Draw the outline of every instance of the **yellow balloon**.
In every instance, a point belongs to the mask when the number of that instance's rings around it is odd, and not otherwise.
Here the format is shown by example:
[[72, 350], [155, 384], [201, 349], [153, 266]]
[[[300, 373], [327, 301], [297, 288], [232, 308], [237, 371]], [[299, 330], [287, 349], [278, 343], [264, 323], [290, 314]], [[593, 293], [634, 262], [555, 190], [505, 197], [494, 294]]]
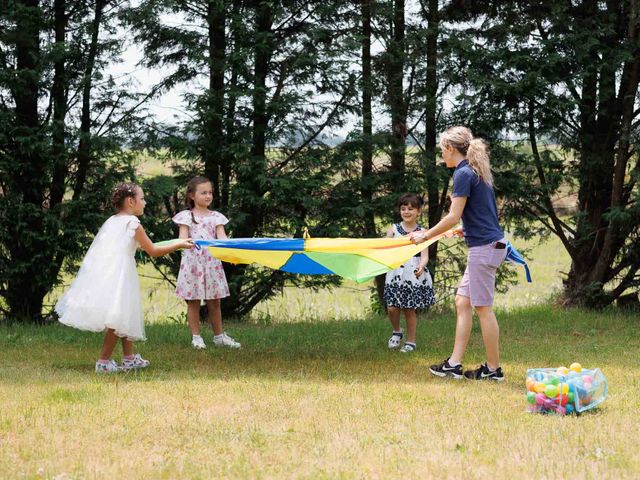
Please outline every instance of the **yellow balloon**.
[[566, 375], [569, 373], [569, 369], [567, 367], [563, 366], [559, 367], [558, 366], [557, 373], [562, 375]]
[[541, 382], [536, 382], [534, 386], [534, 390], [538, 393], [542, 393], [545, 392], [547, 385]]
[[563, 395], [567, 395], [569, 391], [569, 385], [565, 383], [563, 383], [559, 385], [559, 392]]
[[582, 371], [582, 367], [580, 363], [575, 362], [570, 365], [570, 370], [577, 372], [575, 373], [579, 373]]

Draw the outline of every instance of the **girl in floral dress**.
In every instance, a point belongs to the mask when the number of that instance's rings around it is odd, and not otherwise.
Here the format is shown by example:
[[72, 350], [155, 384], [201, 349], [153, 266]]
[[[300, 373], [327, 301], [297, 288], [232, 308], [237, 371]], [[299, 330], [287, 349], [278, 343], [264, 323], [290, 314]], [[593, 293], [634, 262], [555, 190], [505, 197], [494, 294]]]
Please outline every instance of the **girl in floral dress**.
[[[200, 306], [202, 301], [206, 302], [208, 310], [208, 317], [214, 333], [213, 342], [215, 346], [223, 346], [233, 348], [240, 348], [241, 344], [225, 333], [222, 327], [221, 298], [229, 296], [229, 290], [222, 264], [219, 260], [212, 257], [206, 249], [199, 250], [193, 249], [183, 252], [177, 284], [176, 295], [187, 301], [187, 319], [192, 335], [192, 346], [197, 349], [205, 349], [206, 345], [200, 333]], [[199, 176], [188, 181], [186, 196], [186, 205], [188, 209], [181, 211], [173, 217], [173, 221], [179, 225], [179, 237], [203, 240], [227, 239], [224, 226], [229, 220], [221, 213], [208, 209], [213, 199], [212, 184], [207, 178]]]

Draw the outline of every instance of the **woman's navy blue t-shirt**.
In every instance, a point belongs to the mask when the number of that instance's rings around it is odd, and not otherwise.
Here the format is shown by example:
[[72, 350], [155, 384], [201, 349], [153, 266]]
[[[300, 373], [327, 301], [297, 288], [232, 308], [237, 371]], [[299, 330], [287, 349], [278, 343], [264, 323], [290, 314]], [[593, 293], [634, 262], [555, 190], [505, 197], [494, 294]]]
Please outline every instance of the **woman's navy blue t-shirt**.
[[463, 226], [466, 244], [470, 247], [485, 245], [503, 239], [504, 235], [499, 225], [495, 196], [493, 188], [485, 183], [473, 170], [466, 159], [458, 164], [453, 175], [453, 197], [468, 197], [462, 215]]

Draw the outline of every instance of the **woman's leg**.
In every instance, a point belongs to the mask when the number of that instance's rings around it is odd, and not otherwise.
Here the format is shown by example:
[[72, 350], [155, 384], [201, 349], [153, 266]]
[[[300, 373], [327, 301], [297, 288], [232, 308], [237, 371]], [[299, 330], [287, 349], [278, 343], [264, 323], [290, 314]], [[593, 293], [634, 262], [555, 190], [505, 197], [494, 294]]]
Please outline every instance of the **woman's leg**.
[[475, 307], [479, 317], [483, 340], [486, 349], [487, 365], [491, 370], [495, 370], [500, 367], [499, 350], [499, 326], [495, 315], [491, 306], [486, 306], [482, 307]]
[[187, 300], [187, 318], [189, 327], [193, 336], [200, 336], [200, 300]]
[[472, 326], [472, 307], [469, 297], [461, 295], [456, 295], [455, 304], [456, 302], [456, 313], [457, 319], [454, 346], [452, 354], [450, 358], [450, 363], [461, 364], [464, 357], [465, 351], [470, 337]]
[[212, 299], [207, 301], [208, 315], [209, 321], [213, 329], [214, 335], [219, 335], [223, 333], [222, 322], [221, 307], [221, 303], [220, 299]]

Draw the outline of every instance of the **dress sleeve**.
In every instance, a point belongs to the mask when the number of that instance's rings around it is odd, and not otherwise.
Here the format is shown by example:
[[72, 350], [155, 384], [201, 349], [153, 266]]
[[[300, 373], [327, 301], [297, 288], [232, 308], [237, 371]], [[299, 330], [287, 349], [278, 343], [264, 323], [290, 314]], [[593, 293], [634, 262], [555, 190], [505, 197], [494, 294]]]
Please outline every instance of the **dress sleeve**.
[[192, 219], [191, 212], [188, 210], [184, 210], [178, 213], [172, 218], [173, 222], [179, 225], [185, 225], [189, 227], [193, 226], [192, 225]]
[[225, 225], [229, 223], [229, 219], [222, 214], [216, 211], [214, 214], [214, 220], [216, 225]]
[[140, 225], [140, 221], [137, 217], [133, 216], [132, 215], [128, 221], [127, 220], [127, 225], [126, 229], [127, 235], [130, 238], [134, 237], [137, 229]]

